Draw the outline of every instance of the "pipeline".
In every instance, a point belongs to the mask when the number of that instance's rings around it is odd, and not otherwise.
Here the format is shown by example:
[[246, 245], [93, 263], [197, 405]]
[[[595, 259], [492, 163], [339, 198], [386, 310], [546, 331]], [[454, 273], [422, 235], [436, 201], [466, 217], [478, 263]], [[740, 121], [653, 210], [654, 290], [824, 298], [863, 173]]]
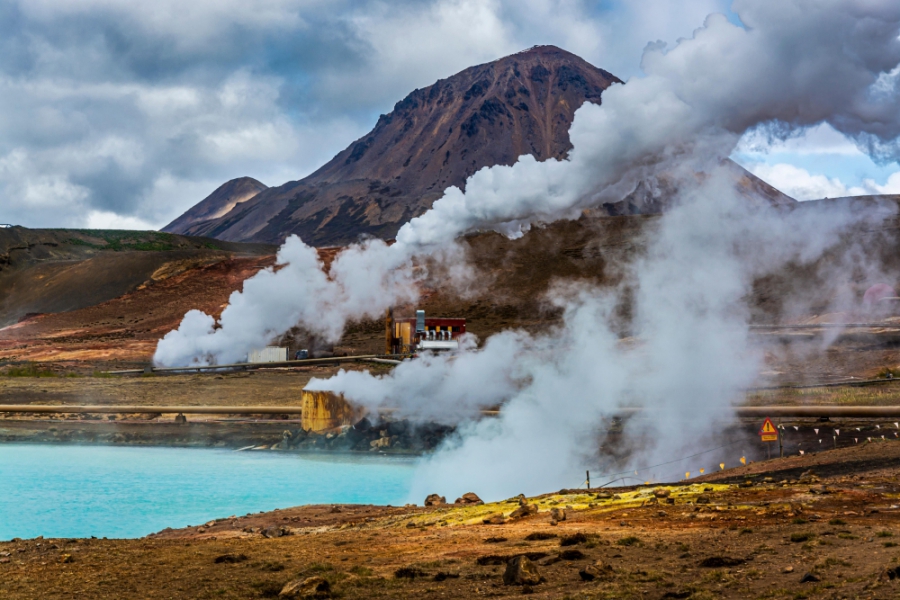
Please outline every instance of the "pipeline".
[[[105, 413], [168, 414], [173, 413], [190, 414], [302, 414], [301, 406], [145, 406], [121, 405], [26, 405], [0, 405], [0, 413]], [[744, 418], [900, 418], [900, 406], [856, 406], [809, 405], [805, 406], [747, 406], [735, 407], [735, 417]], [[612, 416], [626, 416], [640, 414], [644, 410], [637, 407], [617, 409]], [[487, 409], [479, 412], [486, 416], [495, 416], [500, 412], [494, 409]], [[387, 414], [393, 413], [396, 409], [385, 408], [378, 411]]]
[[[382, 355], [360, 355], [354, 356], [307, 359], [260, 363], [235, 363], [219, 365], [199, 365], [175, 367], [149, 367], [142, 369], [132, 369], [108, 371], [104, 371], [103, 374], [114, 375], [123, 375], [153, 373], [180, 372], [197, 372], [226, 369], [253, 369], [301, 366], [367, 360], [381, 362], [388, 362], [388, 364], [400, 364], [400, 360], [386, 358]], [[392, 355], [401, 358], [406, 358], [411, 355]]]

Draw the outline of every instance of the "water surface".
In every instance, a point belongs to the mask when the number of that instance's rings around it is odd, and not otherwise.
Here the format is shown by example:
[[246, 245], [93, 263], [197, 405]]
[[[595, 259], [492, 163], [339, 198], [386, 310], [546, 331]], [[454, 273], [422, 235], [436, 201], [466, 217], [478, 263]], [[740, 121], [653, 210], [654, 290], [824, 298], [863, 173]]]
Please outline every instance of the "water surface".
[[138, 537], [166, 528], [200, 524], [215, 518], [307, 504], [327, 503], [402, 504], [406, 499], [411, 484], [415, 459], [406, 457], [283, 454], [271, 451], [236, 452], [225, 450], [182, 448], [12, 444], [0, 444], [0, 541], [16, 537]]

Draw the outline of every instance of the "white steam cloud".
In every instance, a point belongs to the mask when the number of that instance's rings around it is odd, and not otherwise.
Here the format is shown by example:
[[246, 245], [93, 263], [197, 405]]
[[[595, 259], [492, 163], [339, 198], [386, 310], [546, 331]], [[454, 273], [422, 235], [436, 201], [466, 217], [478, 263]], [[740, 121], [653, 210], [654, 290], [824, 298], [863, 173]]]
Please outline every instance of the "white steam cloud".
[[[679, 206], [664, 216], [645, 257], [634, 265], [629, 282], [636, 290], [634, 328], [642, 342], [626, 348], [611, 328], [615, 292], [570, 287], [557, 289], [552, 300], [565, 308], [565, 324], [552, 334], [536, 337], [510, 331], [490, 339], [481, 351], [469, 346], [456, 360], [436, 357], [398, 367], [391, 375], [379, 378], [351, 372], [317, 385], [374, 408], [392, 405], [411, 416], [461, 422], [460, 435], [425, 465], [413, 494], [436, 490], [453, 495], [472, 487], [489, 498], [577, 483], [588, 457], [596, 455], [599, 419], [624, 403], [639, 402], [663, 425], [691, 410], [706, 429], [710, 418], [728, 415], [730, 405], [757, 374], [759, 357], [748, 342], [746, 296], [753, 278], [788, 262], [810, 262], [835, 245], [859, 215], [776, 211], [749, 204], [717, 166], [747, 130], [781, 138], [825, 121], [879, 160], [900, 157], [900, 6], [895, 2], [827, 0], [735, 1], [733, 9], [745, 26], [734, 25], [721, 15], [710, 15], [702, 27], [672, 48], [650, 43], [641, 62], [646, 76], [604, 91], [602, 106], [587, 104], [578, 110], [569, 135], [574, 146], [567, 160], [539, 162], [527, 155], [514, 165], [483, 169], [468, 179], [465, 192], [450, 187], [431, 210], [402, 227], [393, 246], [371, 241], [343, 251], [326, 277], [313, 250], [292, 237], [279, 252], [280, 270], [262, 272], [236, 294], [218, 322], [194, 311], [158, 344], [157, 363], [229, 362], [296, 324], [335, 340], [348, 319], [380, 315], [386, 306], [414, 300], [422, 272], [413, 270], [414, 258], [434, 255], [451, 265], [460, 253], [447, 251], [462, 232], [492, 229], [515, 238], [537, 223], [577, 218], [585, 208], [624, 198], [641, 181], [652, 184], [659, 175], [678, 179]], [[676, 426], [656, 429], [648, 454], [677, 452], [698, 434], [696, 428]], [[479, 407], [504, 404], [498, 419], [470, 420]]]

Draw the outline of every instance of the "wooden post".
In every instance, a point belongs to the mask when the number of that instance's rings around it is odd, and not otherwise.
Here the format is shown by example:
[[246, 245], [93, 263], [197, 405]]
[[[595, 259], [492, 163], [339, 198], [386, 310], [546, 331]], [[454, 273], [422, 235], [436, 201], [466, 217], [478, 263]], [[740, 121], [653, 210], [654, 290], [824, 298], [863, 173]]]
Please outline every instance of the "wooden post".
[[589, 470], [586, 470], [586, 479], [587, 489], [590, 489], [590, 477]]
[[780, 458], [784, 458], [783, 449], [783, 440], [784, 428], [782, 427], [778, 437]]

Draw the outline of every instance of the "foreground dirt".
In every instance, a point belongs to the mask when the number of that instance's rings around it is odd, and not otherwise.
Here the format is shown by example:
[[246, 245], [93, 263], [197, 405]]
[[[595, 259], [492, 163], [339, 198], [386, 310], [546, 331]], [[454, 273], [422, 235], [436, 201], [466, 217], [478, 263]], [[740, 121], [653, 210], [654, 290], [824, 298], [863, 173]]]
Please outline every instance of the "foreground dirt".
[[[0, 595], [4, 598], [276, 598], [289, 581], [320, 576], [331, 590], [316, 597], [365, 598], [462, 598], [519, 596], [526, 592], [537, 598], [793, 598], [896, 598], [900, 593], [900, 442], [880, 442], [808, 456], [758, 463], [683, 484], [582, 491], [567, 490], [527, 500], [539, 510], [537, 514], [486, 526], [483, 519], [509, 514], [520, 506], [519, 498], [487, 505], [434, 507], [312, 506], [252, 515], [227, 517], [182, 530], [167, 530], [141, 540], [15, 540], [0, 544]], [[530, 556], [544, 582], [532, 585], [507, 585], [502, 581], [510, 557]], [[553, 526], [550, 511], [563, 508], [567, 518]]]

